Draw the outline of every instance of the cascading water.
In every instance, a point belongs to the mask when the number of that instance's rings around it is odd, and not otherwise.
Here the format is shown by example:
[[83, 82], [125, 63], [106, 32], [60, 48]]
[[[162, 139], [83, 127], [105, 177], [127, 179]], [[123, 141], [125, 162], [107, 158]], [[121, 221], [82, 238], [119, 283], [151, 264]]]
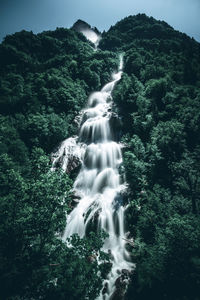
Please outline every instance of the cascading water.
[[[109, 236], [106, 239], [102, 250], [110, 254], [112, 258], [112, 268], [110, 273], [104, 283], [104, 291], [99, 297], [99, 299], [111, 299], [116, 287], [116, 281], [124, 271], [129, 271], [133, 269], [133, 265], [130, 261], [129, 253], [126, 249], [126, 239], [124, 227], [124, 207], [117, 199], [120, 192], [125, 186], [120, 177], [118, 169], [122, 162], [122, 156], [120, 146], [113, 139], [112, 131], [110, 127], [110, 123], [112, 100], [112, 92], [115, 85], [121, 78], [123, 65], [123, 59], [121, 55], [120, 60], [119, 71], [113, 75], [112, 80], [102, 88], [100, 92], [95, 92], [89, 97], [87, 108], [83, 111], [82, 124], [78, 140], [78, 145], [85, 145], [79, 149], [85, 149], [82, 152], [82, 167], [74, 184], [74, 191], [80, 197], [77, 205], [67, 217], [67, 222], [65, 231], [63, 237], [64, 241], [73, 234], [77, 233], [81, 238], [86, 234], [87, 226], [94, 218], [98, 218], [98, 228], [107, 232]], [[57, 154], [58, 157], [54, 159], [54, 163], [59, 160], [59, 156], [64, 152], [62, 148]], [[66, 159], [63, 159], [63, 166], [66, 170]], [[68, 140], [60, 148], [72, 141]]]

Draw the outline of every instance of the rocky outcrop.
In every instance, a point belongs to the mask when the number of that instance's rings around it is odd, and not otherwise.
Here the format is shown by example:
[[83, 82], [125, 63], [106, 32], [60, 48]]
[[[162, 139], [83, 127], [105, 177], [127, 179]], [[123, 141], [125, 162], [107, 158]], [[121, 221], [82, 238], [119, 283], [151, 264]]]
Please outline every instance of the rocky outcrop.
[[101, 38], [101, 35], [97, 28], [95, 26], [94, 28], [92, 27], [87, 23], [81, 20], [79, 20], [73, 25], [72, 29], [78, 32], [80, 32], [90, 41], [95, 45], [95, 47], [96, 49], [98, 45]]
[[118, 141], [119, 139], [120, 141], [121, 131], [121, 124], [122, 126], [121, 120], [118, 115], [114, 112], [112, 112], [110, 117], [109, 124], [110, 122], [110, 127], [115, 129], [113, 131], [114, 139]]
[[96, 34], [100, 34], [99, 30], [95, 27], [91, 27], [88, 23], [84, 21], [79, 19], [79, 20], [76, 21], [72, 27], [73, 30], [80, 32], [82, 32], [82, 30], [93, 30]]
[[114, 293], [112, 294], [111, 299], [112, 300], [123, 300], [126, 292], [127, 286], [130, 280], [131, 271], [130, 273], [130, 271], [126, 269], [122, 269], [121, 274], [116, 280], [115, 282], [115, 286], [116, 288]]
[[82, 157], [84, 151], [84, 147], [81, 143], [77, 143], [77, 137], [72, 137], [63, 141], [58, 150], [52, 154], [51, 158], [52, 162], [52, 169], [61, 168], [67, 173], [69, 173], [81, 165]]

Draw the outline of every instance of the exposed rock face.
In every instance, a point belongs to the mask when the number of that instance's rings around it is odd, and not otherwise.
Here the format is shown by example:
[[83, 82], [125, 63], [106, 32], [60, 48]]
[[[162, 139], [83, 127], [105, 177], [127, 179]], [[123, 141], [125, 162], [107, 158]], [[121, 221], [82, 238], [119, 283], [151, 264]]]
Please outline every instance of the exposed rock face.
[[106, 282], [102, 291], [102, 295], [105, 295], [108, 291], [108, 283]]
[[114, 112], [112, 112], [109, 122], [112, 129], [113, 128], [115, 129], [113, 133], [115, 140], [119, 140], [120, 139], [121, 131], [121, 126], [122, 124], [120, 119], [116, 113]]
[[75, 137], [64, 140], [57, 151], [53, 153], [51, 158], [52, 160], [52, 169], [54, 169], [58, 167], [61, 167], [65, 172], [69, 173], [79, 166], [80, 166], [82, 160], [82, 156], [84, 152], [84, 147], [81, 143], [77, 143], [77, 137]]
[[80, 165], [81, 162], [79, 157], [71, 155], [70, 157], [69, 155], [68, 161], [67, 172], [69, 173]]
[[79, 20], [76, 21], [72, 27], [73, 30], [80, 32], [82, 32], [82, 30], [89, 30], [87, 29], [93, 30], [96, 34], [100, 34], [100, 33], [96, 27], [91, 27], [88, 23], [84, 21], [79, 19]]
[[121, 274], [122, 275], [118, 277], [115, 282], [116, 289], [114, 293], [112, 294], [111, 299], [112, 300], [123, 300], [124, 298], [128, 283], [129, 283], [130, 277], [131, 272], [130, 271], [126, 269], [122, 269]]
[[81, 20], [79, 20], [73, 25], [72, 29], [78, 32], [80, 32], [89, 40], [95, 45], [95, 49], [97, 47], [101, 37], [100, 34], [100, 33], [96, 27], [92, 27], [87, 23]]

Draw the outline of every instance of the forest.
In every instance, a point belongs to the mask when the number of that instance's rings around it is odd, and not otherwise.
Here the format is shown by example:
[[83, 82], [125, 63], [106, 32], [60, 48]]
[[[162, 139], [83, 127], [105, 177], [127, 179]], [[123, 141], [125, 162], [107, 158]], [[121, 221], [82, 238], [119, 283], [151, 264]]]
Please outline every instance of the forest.
[[[118, 138], [124, 146], [123, 150], [124, 170], [129, 187], [123, 201], [129, 206], [126, 212], [126, 228], [135, 243], [128, 246], [132, 259], [136, 265], [124, 300], [137, 300], [198, 300], [200, 287], [200, 87], [200, 44], [185, 34], [175, 30], [165, 22], [156, 20], [143, 14], [139, 14], [122, 20], [102, 34], [98, 50], [94, 51], [93, 45], [82, 34], [71, 29], [61, 28], [36, 34], [24, 30], [15, 34], [6, 36], [0, 46], [0, 237], [0, 299], [17, 300], [39, 299], [50, 300], [95, 300], [98, 296], [111, 265], [110, 257], [101, 250], [105, 236], [104, 231], [97, 234], [91, 231], [83, 240], [76, 235], [71, 238], [71, 248], [58, 238], [65, 228], [66, 215], [71, 209], [72, 195], [71, 191], [76, 171], [71, 173], [65, 173], [61, 170], [51, 171], [51, 154], [63, 140], [78, 133], [76, 117], [84, 106], [90, 93], [99, 89], [110, 80], [112, 72], [117, 69], [119, 52], [124, 54], [124, 68], [122, 78], [113, 91], [114, 109], [119, 118]], [[99, 261], [95, 258], [94, 253], [99, 253]]]

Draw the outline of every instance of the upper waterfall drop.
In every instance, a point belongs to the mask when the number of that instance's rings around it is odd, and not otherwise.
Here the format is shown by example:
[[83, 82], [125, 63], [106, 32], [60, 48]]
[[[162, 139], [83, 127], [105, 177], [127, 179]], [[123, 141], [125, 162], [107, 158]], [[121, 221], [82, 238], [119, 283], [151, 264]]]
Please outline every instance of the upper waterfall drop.
[[[79, 196], [78, 204], [67, 217], [66, 227], [62, 238], [64, 242], [72, 235], [76, 233], [82, 238], [86, 235], [89, 224], [96, 218], [98, 230], [105, 230], [108, 234], [102, 250], [110, 254], [112, 258], [112, 269], [104, 283], [104, 288], [98, 300], [109, 300], [116, 291], [116, 282], [119, 277], [122, 279], [124, 270], [131, 271], [134, 267], [129, 254], [126, 248], [126, 237], [124, 225], [124, 217], [125, 209], [122, 204], [120, 192], [125, 189], [125, 183], [119, 173], [119, 168], [122, 163], [121, 145], [115, 142], [111, 129], [110, 122], [112, 103], [112, 92], [117, 82], [121, 79], [123, 66], [123, 57], [121, 54], [118, 71], [112, 75], [112, 80], [103, 87], [101, 91], [92, 93], [88, 99], [87, 107], [83, 111], [80, 132], [77, 140], [81, 154], [80, 155], [82, 164], [81, 169], [74, 183], [74, 188], [75, 194]], [[57, 152], [58, 156], [62, 155], [64, 146], [69, 144], [66, 142], [61, 145], [61, 150]], [[66, 166], [66, 159], [63, 161]], [[58, 157], [54, 161], [61, 159]]]
[[82, 32], [86, 37], [86, 38], [96, 45], [98, 45], [100, 39], [100, 35], [96, 33], [96, 32], [91, 29], [84, 29], [79, 32]]
[[95, 48], [96, 50], [101, 39], [101, 35], [97, 28], [93, 28], [87, 23], [81, 20], [78, 20], [73, 26], [72, 28], [76, 31], [80, 32], [90, 41], [95, 45]]

